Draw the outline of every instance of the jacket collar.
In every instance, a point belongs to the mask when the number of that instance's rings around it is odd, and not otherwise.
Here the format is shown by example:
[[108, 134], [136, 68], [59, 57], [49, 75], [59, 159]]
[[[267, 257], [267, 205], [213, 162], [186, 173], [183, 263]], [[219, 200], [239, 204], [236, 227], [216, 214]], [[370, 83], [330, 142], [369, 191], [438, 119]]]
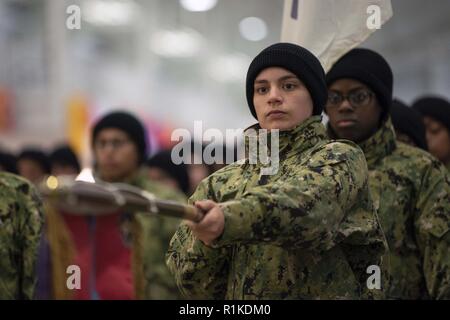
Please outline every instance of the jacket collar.
[[358, 144], [364, 152], [369, 168], [380, 160], [389, 155], [396, 149], [397, 145], [395, 133], [390, 117], [384, 121], [379, 129], [370, 137], [366, 140]]
[[[321, 122], [321, 116], [312, 116], [292, 129], [281, 131], [276, 130], [278, 134], [279, 155], [287, 155], [291, 153], [301, 153], [313, 147], [322, 140], [327, 139], [326, 129]], [[244, 130], [245, 148], [246, 154], [247, 156], [252, 143], [259, 146], [267, 142], [267, 147], [270, 154], [272, 144], [276, 138], [276, 133], [273, 131], [261, 129], [258, 123]], [[260, 136], [267, 134], [266, 139]]]
[[[383, 121], [381, 126], [374, 134], [364, 141], [358, 143], [359, 147], [363, 150], [369, 168], [373, 167], [376, 163], [388, 155], [389, 155], [396, 149], [397, 145], [395, 133], [390, 116], [387, 119]], [[329, 136], [334, 139], [336, 136], [328, 122], [327, 128]]]

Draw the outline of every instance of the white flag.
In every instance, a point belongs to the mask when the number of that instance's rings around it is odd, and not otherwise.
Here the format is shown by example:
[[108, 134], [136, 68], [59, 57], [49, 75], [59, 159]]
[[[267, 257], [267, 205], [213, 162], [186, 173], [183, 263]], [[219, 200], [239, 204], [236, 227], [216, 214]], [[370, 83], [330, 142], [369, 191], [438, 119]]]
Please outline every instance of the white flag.
[[299, 44], [314, 53], [319, 59], [326, 72], [330, 69], [334, 62], [346, 53], [367, 39], [371, 34], [382, 26], [393, 14], [390, 0], [285, 0], [283, 18], [281, 41]]

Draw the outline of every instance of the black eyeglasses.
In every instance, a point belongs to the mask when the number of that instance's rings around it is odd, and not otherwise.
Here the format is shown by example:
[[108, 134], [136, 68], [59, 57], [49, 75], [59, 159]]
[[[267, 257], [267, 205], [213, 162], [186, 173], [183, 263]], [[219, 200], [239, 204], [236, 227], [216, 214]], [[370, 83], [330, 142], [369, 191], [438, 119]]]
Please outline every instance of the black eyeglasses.
[[343, 101], [347, 99], [351, 105], [355, 108], [361, 107], [369, 104], [374, 94], [374, 93], [368, 90], [364, 89], [357, 89], [352, 91], [347, 95], [342, 94], [334, 91], [329, 91], [327, 103], [327, 107], [336, 107], [342, 105]]

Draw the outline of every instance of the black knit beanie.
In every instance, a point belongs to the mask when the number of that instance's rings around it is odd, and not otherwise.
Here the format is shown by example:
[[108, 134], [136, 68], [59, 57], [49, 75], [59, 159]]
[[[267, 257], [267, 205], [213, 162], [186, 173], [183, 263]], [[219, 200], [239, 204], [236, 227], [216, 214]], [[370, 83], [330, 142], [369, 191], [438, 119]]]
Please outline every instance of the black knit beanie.
[[53, 150], [49, 157], [51, 166], [57, 164], [61, 165], [70, 166], [76, 169], [77, 173], [81, 170], [79, 161], [75, 153], [70, 147], [66, 145], [63, 145], [58, 147]]
[[13, 154], [6, 152], [0, 151], [0, 166], [4, 171], [16, 174], [18, 173], [17, 168], [17, 164], [16, 166], [17, 159]]
[[19, 155], [17, 158], [17, 163], [21, 160], [25, 159], [33, 161], [38, 164], [45, 173], [50, 173], [50, 166], [49, 159], [46, 153], [37, 148], [31, 147], [27, 148], [25, 148]]
[[254, 82], [259, 73], [265, 69], [271, 67], [281, 67], [295, 74], [304, 84], [308, 90], [313, 102], [313, 115], [321, 115], [327, 99], [327, 90], [324, 71], [319, 61], [311, 52], [304, 48], [294, 44], [288, 43], [277, 43], [266, 48], [255, 57], [249, 67], [246, 82], [246, 94], [248, 105], [253, 116], [257, 118], [255, 108], [253, 103], [254, 89]]
[[332, 83], [339, 79], [345, 78], [349, 78], [357, 80], [368, 86], [376, 95], [378, 101], [383, 110], [383, 119], [387, 116], [392, 103], [393, 81], [393, 73], [387, 61], [379, 54], [371, 50], [362, 48], [357, 48], [350, 51], [337, 61], [326, 75], [326, 81], [328, 86], [332, 85]]
[[392, 122], [395, 129], [400, 131], [409, 136], [420, 149], [428, 150], [426, 138], [425, 127], [423, 120], [419, 112], [418, 112], [401, 101], [397, 99], [394, 99], [390, 110]]
[[413, 104], [413, 108], [417, 111], [424, 116], [429, 116], [433, 118], [443, 124], [447, 129], [450, 133], [450, 102], [444, 98], [435, 96], [423, 96], [415, 101]]
[[179, 185], [181, 190], [188, 195], [190, 186], [189, 183], [189, 178], [186, 164], [183, 163], [179, 164], [174, 164], [171, 157], [171, 150], [164, 150], [159, 152], [146, 161], [145, 165], [148, 167], [155, 167], [161, 169], [177, 181]]
[[121, 130], [125, 132], [134, 143], [136, 147], [139, 154], [139, 160], [141, 164], [145, 160], [147, 153], [147, 147], [146, 132], [144, 127], [140, 121], [134, 116], [127, 112], [121, 111], [117, 112], [113, 112], [105, 116], [98, 121], [95, 125], [92, 132], [92, 145], [94, 145], [97, 136], [101, 130], [108, 128], [112, 128]]

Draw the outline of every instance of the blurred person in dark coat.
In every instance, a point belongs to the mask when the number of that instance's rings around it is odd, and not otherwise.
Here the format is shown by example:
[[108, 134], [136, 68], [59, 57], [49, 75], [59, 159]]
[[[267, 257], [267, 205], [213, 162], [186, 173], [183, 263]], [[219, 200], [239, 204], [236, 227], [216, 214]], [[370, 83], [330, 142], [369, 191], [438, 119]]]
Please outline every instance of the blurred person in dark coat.
[[50, 173], [50, 167], [48, 157], [43, 151], [37, 148], [26, 148], [19, 154], [17, 162], [18, 173], [33, 183], [38, 184], [44, 177]]
[[416, 147], [420, 148], [424, 150], [428, 150], [426, 138], [425, 127], [423, 120], [420, 113], [408, 106], [403, 102], [397, 99], [394, 99], [390, 110], [391, 118], [395, 131], [397, 140], [410, 145]]
[[433, 96], [423, 96], [415, 101], [413, 104], [413, 108], [421, 113], [423, 117], [426, 129], [426, 133], [427, 141], [430, 153], [444, 163], [450, 173], [450, 103], [444, 98]]
[[0, 171], [3, 171], [11, 173], [17, 174], [17, 168], [16, 164], [17, 160], [15, 156], [12, 154], [8, 152], [4, 151], [0, 151]]
[[68, 145], [63, 145], [54, 149], [50, 155], [49, 159], [50, 159], [51, 174], [56, 176], [61, 175], [78, 175], [81, 170], [80, 164], [76, 154]]

